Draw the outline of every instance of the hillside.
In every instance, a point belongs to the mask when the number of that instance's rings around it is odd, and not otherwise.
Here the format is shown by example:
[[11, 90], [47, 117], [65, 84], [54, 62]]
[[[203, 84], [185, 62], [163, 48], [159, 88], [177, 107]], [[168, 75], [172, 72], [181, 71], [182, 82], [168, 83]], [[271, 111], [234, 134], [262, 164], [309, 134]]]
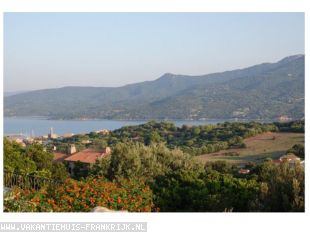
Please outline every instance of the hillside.
[[282, 114], [295, 119], [304, 118], [304, 55], [297, 55], [284, 58], [276, 63], [265, 63], [242, 69], [199, 76], [176, 75], [168, 73], [153, 81], [149, 81], [118, 87], [66, 87], [54, 89], [37, 90], [11, 96], [4, 97], [4, 116], [43, 116], [58, 119], [88, 118], [123, 119], [197, 119], [210, 118], [225, 119], [232, 118], [255, 119], [275, 119]]
[[[203, 155], [197, 156], [198, 159], [204, 161], [212, 161], [223, 160], [228, 161], [235, 164], [245, 164], [249, 162], [263, 162], [267, 158], [278, 159], [282, 156], [286, 154], [287, 150], [291, 148], [294, 144], [304, 144], [304, 133], [280, 132], [277, 133], [273, 132], [267, 132], [245, 139], [244, 142], [247, 148], [233, 148]], [[238, 154], [237, 156], [233, 156], [230, 154]]]

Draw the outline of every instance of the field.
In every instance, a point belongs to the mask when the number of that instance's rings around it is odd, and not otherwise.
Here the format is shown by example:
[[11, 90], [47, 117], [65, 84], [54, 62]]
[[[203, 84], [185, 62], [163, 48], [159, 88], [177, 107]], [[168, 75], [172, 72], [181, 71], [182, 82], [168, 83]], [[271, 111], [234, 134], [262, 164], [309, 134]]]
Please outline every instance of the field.
[[285, 152], [295, 144], [304, 144], [304, 133], [276, 133], [268, 132], [249, 138], [245, 139], [246, 148], [239, 148], [224, 150], [214, 153], [207, 154], [198, 156], [197, 158], [204, 161], [208, 161], [225, 160], [239, 165], [244, 164], [250, 161], [253, 162], [260, 162], [267, 158], [277, 159], [281, 156], [285, 154]]

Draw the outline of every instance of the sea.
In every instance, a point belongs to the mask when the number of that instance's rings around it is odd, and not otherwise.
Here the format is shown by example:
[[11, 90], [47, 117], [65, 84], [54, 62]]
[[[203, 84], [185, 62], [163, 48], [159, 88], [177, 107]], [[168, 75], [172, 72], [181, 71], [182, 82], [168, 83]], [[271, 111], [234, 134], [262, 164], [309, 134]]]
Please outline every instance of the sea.
[[[134, 121], [112, 120], [50, 120], [42, 118], [31, 117], [4, 117], [4, 135], [15, 135], [22, 134], [26, 136], [39, 136], [46, 135], [50, 132], [50, 128], [53, 128], [53, 132], [59, 135], [62, 135], [66, 133], [83, 134], [103, 129], [113, 130], [118, 129], [125, 126], [136, 125], [142, 124], [148, 121]], [[228, 120], [217, 120], [214, 119], [210, 120], [171, 120], [176, 126], [189, 125], [199, 125], [216, 124]]]

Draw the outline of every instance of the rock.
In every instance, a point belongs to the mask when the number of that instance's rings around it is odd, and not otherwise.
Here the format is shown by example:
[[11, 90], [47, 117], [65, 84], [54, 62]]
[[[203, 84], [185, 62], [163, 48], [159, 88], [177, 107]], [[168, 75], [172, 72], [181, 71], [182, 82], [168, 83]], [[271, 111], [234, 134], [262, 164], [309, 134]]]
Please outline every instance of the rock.
[[111, 212], [115, 213], [122, 212], [129, 212], [127, 211], [119, 211], [111, 210], [105, 207], [98, 206], [94, 208], [91, 212], [97, 213], [98, 211], [98, 213], [103, 212]]

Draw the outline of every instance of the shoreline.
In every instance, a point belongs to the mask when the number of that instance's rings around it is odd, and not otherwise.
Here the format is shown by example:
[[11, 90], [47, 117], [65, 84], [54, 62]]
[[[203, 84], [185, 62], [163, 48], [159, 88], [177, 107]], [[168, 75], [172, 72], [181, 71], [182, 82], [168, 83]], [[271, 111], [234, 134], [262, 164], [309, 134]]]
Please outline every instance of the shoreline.
[[[70, 119], [70, 118], [66, 119], [56, 118], [51, 118], [43, 116], [4, 116], [3, 119], [19, 119], [36, 120], [57, 121], [112, 121], [127, 122], [125, 121], [132, 122], [147, 122], [151, 121], [170, 122], [183, 122], [181, 121], [190, 122], [211, 122], [209, 121], [217, 122], [215, 121], [224, 122], [252, 122], [250, 121], [266, 123], [271, 122], [281, 122], [280, 120], [276, 119], [263, 119], [241, 118], [223, 118], [214, 119], [216, 118], [196, 119], [164, 119], [117, 119], [95, 118], [74, 118]], [[303, 120], [301, 119], [291, 119], [293, 120], [285, 121], [286, 122], [299, 120]]]

